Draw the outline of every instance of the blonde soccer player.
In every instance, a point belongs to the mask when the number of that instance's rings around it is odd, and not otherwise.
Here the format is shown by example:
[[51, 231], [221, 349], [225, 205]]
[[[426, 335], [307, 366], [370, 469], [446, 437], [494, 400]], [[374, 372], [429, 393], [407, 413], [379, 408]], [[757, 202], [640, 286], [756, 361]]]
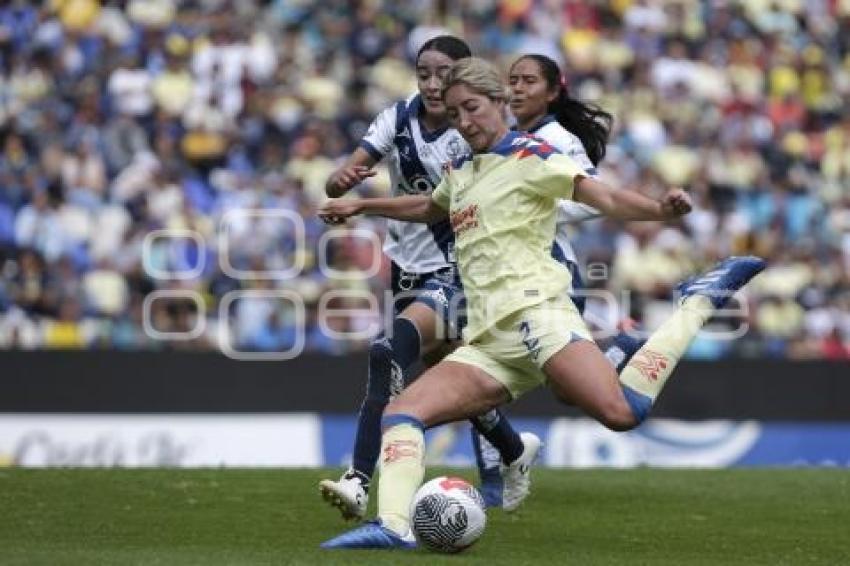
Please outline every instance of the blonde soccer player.
[[570, 272], [550, 255], [558, 200], [567, 198], [592, 206], [605, 215], [624, 220], [671, 220], [691, 211], [690, 198], [680, 189], [671, 189], [658, 201], [631, 191], [618, 191], [590, 177], [574, 161], [532, 135], [509, 130], [504, 114], [509, 96], [498, 71], [482, 59], [470, 58], [455, 63], [445, 79], [443, 94], [450, 121], [471, 147], [474, 155], [448, 166], [439, 185], [430, 196], [330, 201], [319, 214], [330, 222], [358, 214], [374, 214], [411, 222], [432, 222], [449, 217], [455, 234], [458, 265], [468, 304], [468, 323], [463, 336], [466, 344], [428, 371], [392, 401], [384, 410], [377, 519], [323, 543], [323, 548], [411, 548], [415, 545], [410, 528], [409, 505], [423, 478], [424, 430], [430, 426], [468, 418], [510, 401], [545, 382], [559, 399], [572, 403], [613, 431], [626, 431], [642, 423], [692, 339], [714, 311], [764, 267], [764, 262], [756, 257], [728, 258], [707, 274], [681, 284], [679, 308], [653, 334], [618, 375], [591, 338], [588, 329], [566, 292], [570, 284]]

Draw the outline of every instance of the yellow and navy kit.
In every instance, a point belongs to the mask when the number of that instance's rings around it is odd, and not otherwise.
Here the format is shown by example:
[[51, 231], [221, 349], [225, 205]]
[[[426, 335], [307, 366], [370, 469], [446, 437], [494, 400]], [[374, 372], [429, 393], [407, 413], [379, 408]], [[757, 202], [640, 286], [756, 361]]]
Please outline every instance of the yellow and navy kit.
[[552, 254], [558, 199], [572, 199], [575, 181], [587, 174], [581, 166], [544, 141], [529, 134], [511, 131], [488, 152], [465, 157], [446, 166], [441, 182], [432, 194], [432, 199], [441, 207], [448, 210], [455, 235], [455, 253], [467, 301], [468, 324], [463, 337], [468, 343], [514, 312], [566, 294], [571, 286], [570, 272]]

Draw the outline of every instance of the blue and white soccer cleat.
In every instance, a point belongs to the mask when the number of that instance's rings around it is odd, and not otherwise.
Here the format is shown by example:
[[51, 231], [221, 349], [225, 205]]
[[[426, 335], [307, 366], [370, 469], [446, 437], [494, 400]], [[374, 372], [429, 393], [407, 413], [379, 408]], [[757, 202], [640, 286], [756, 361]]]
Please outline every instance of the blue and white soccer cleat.
[[322, 543], [320, 547], [326, 549], [413, 549], [417, 547], [413, 534], [409, 531], [407, 535], [403, 537], [383, 525], [379, 518], [365, 523], [349, 531]]
[[741, 288], [766, 267], [766, 263], [763, 259], [753, 256], [733, 256], [722, 261], [706, 273], [682, 282], [676, 288], [683, 298], [695, 295], [700, 295], [708, 297], [716, 309], [722, 308], [735, 292]]
[[502, 508], [503, 481], [501, 470], [501, 458], [499, 452], [479, 433], [475, 427], [470, 427], [472, 442], [481, 483], [478, 488], [483, 498], [487, 508]]
[[481, 495], [487, 508], [501, 508], [503, 500], [503, 492], [504, 486], [500, 466], [492, 468], [479, 468], [479, 477], [481, 482], [478, 488]]

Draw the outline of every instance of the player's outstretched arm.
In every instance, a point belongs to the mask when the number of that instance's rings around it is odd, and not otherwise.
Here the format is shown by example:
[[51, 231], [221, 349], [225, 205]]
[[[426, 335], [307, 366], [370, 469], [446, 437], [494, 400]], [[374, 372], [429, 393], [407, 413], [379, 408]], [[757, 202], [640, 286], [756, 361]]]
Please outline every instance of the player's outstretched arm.
[[325, 188], [327, 196], [334, 198], [342, 196], [355, 186], [367, 178], [377, 174], [373, 168], [376, 162], [374, 158], [366, 151], [362, 148], [358, 147], [340, 168], [337, 169], [331, 174], [326, 182]]
[[690, 212], [692, 205], [689, 195], [681, 189], [670, 189], [660, 200], [654, 200], [635, 191], [617, 190], [597, 180], [587, 177], [583, 177], [576, 182], [574, 198], [578, 201], [595, 208], [607, 216], [623, 220], [651, 220], [660, 221], [673, 219], [684, 215]]
[[448, 212], [438, 205], [428, 195], [409, 195], [390, 198], [339, 199], [330, 200], [320, 208], [319, 215], [324, 221], [330, 224], [340, 224], [345, 218], [362, 214], [379, 216], [409, 222], [432, 223], [447, 218]]

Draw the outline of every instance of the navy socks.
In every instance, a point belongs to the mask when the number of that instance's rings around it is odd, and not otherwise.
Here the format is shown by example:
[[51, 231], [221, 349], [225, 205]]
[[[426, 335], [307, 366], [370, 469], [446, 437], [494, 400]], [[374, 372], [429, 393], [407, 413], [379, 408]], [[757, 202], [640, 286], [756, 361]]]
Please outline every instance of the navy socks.
[[359, 411], [352, 466], [361, 476], [372, 477], [380, 450], [381, 436], [381, 420], [384, 409], [392, 396], [397, 395], [404, 386], [404, 370], [419, 358], [420, 350], [420, 337], [416, 326], [406, 318], [396, 318], [393, 322], [391, 337], [381, 336], [370, 347], [368, 376], [366, 396]]

